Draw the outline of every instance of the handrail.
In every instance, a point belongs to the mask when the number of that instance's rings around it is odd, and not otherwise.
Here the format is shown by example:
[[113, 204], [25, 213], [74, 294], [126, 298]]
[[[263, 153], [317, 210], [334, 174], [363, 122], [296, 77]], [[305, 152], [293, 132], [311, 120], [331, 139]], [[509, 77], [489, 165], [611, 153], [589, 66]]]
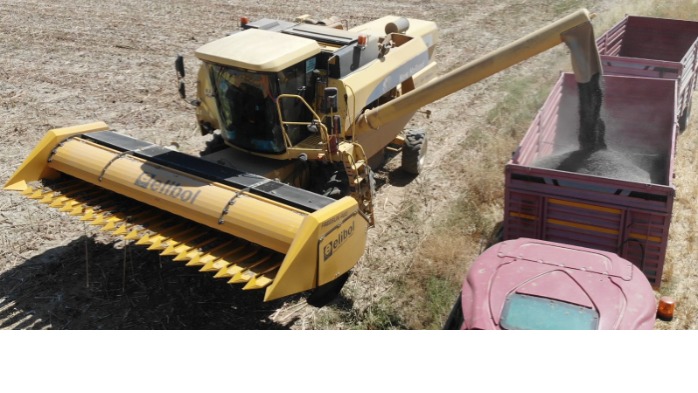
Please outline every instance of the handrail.
[[[332, 163], [332, 154], [329, 149], [329, 133], [326, 126], [322, 122], [321, 118], [307, 102], [303, 97], [295, 94], [280, 94], [277, 98], [275, 102], [281, 126], [282, 133], [287, 149], [294, 147], [289, 137], [286, 128], [289, 125], [302, 125], [309, 126], [314, 124], [319, 127], [318, 131], [320, 134], [323, 145], [327, 153], [328, 158]], [[298, 99], [302, 103], [303, 103], [313, 116], [313, 121], [307, 122], [303, 122], [285, 121], [283, 115], [281, 108], [281, 99]]]

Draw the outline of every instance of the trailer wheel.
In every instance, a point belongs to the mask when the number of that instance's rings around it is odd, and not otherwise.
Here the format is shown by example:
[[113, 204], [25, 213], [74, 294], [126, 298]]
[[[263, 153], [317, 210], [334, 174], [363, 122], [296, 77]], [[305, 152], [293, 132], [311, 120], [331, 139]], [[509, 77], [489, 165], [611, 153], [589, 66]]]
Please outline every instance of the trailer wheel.
[[442, 330], [460, 330], [462, 325], [464, 321], [464, 317], [462, 307], [462, 301], [461, 297], [463, 292], [460, 292], [445, 322]]
[[427, 150], [427, 143], [426, 132], [423, 130], [410, 130], [406, 132], [404, 144], [402, 150], [402, 169], [406, 172], [414, 175], [418, 175], [422, 171]]
[[485, 249], [489, 248], [498, 243], [504, 241], [504, 229], [503, 222], [498, 222], [495, 226], [489, 237], [486, 242]]
[[348, 279], [350, 275], [350, 270], [337, 278], [314, 289], [308, 298], [306, 299], [307, 303], [315, 307], [320, 308], [326, 305], [337, 297]]
[[690, 116], [692, 104], [691, 100], [679, 117], [678, 121], [679, 129], [680, 132], [684, 132], [687, 127], [688, 120]]

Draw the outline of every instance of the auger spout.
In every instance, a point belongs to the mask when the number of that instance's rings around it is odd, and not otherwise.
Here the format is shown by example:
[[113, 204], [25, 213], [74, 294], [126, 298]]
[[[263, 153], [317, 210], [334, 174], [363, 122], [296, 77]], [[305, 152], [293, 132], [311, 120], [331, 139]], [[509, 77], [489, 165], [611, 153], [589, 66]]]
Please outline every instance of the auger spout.
[[358, 135], [369, 129], [378, 129], [383, 125], [391, 122], [407, 113], [411, 113], [430, 103], [438, 100], [549, 49], [563, 42], [570, 48], [573, 68], [578, 82], [583, 83], [589, 82], [592, 76], [601, 72], [601, 64], [594, 38], [590, 12], [585, 9], [581, 9], [564, 18], [525, 36], [503, 47], [453, 70], [429, 82], [422, 86], [376, 108], [364, 112], [356, 121]]

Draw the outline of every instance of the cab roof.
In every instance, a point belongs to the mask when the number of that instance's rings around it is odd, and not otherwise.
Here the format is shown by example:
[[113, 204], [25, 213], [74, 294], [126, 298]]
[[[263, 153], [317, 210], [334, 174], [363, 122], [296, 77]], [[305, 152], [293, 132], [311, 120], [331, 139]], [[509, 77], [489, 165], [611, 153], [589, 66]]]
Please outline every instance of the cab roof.
[[217, 40], [204, 45], [195, 52], [199, 60], [261, 72], [278, 72], [311, 57], [320, 53], [321, 47], [316, 41], [301, 37], [269, 31], [256, 29], [248, 29]]

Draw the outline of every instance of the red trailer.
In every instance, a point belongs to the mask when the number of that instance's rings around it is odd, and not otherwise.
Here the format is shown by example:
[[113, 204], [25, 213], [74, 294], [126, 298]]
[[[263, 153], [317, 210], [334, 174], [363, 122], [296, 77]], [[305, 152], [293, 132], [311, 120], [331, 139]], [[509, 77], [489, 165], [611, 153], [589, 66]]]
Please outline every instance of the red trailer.
[[573, 74], [563, 72], [506, 166], [503, 241], [491, 247], [474, 261], [463, 284], [462, 291], [444, 327], [448, 329], [651, 329], [657, 309], [653, 288], [658, 288], [661, 282], [675, 190], [672, 184], [676, 136], [677, 83], [670, 79], [617, 76], [603, 76], [604, 91], [601, 117], [605, 124], [605, 148], [580, 149], [581, 131], [579, 100], [581, 94]]
[[675, 112], [676, 86], [674, 80], [613, 76], [604, 76], [603, 81], [605, 87], [602, 117], [605, 121], [607, 149], [587, 158], [579, 157], [577, 137], [579, 125], [577, 86], [573, 74], [563, 73], [505, 168], [505, 212], [503, 226], [505, 240], [525, 237], [581, 246], [615, 253], [636, 265], [656, 289], [660, 286], [665, 256], [675, 190], [672, 184], [676, 134]]
[[677, 81], [678, 87], [677, 112], [680, 132], [684, 130], [690, 113], [692, 93], [696, 86], [698, 63], [698, 22], [637, 16], [627, 16], [596, 40], [603, 65], [604, 73], [608, 75], [622, 75], [672, 79]]

